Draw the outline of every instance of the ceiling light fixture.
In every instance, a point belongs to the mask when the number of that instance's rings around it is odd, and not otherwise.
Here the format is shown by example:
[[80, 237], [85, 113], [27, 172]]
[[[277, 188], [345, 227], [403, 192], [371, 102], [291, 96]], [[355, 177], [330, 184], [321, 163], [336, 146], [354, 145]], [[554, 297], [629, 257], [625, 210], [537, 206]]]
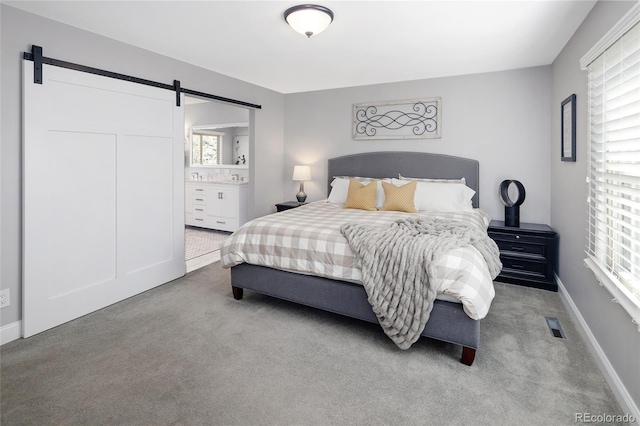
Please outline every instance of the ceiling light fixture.
[[326, 29], [332, 21], [334, 16], [332, 11], [324, 6], [309, 4], [305, 4], [291, 7], [284, 12], [284, 19], [295, 31], [305, 35], [309, 38], [313, 35], [318, 34]]

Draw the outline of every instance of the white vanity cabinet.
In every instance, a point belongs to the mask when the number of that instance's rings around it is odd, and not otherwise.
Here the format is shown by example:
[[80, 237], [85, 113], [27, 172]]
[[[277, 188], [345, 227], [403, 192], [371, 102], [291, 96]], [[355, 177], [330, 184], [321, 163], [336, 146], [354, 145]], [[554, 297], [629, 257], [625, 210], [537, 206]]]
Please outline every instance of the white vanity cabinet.
[[187, 181], [185, 193], [185, 223], [189, 225], [232, 232], [247, 221], [247, 183], [230, 183]]

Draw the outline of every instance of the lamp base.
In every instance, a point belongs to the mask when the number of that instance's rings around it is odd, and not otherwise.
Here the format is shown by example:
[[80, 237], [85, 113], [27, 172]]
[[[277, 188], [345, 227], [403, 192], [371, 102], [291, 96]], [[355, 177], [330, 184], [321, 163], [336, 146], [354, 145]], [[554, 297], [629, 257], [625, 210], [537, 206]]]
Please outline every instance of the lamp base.
[[302, 181], [300, 181], [300, 189], [296, 196], [297, 199], [299, 204], [303, 204], [305, 201], [307, 197], [306, 193], [304, 191], [304, 182]]
[[307, 197], [307, 195], [302, 191], [301, 191], [296, 194], [296, 197], [299, 204], [304, 204]]

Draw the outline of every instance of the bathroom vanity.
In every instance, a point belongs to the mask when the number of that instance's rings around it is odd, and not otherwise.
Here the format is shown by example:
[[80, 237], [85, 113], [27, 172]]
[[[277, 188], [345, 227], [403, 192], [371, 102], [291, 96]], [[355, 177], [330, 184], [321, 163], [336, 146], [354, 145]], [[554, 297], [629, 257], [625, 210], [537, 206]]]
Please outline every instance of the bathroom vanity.
[[212, 181], [185, 181], [185, 223], [192, 226], [233, 232], [247, 221], [247, 203], [248, 183], [241, 181], [218, 182]]

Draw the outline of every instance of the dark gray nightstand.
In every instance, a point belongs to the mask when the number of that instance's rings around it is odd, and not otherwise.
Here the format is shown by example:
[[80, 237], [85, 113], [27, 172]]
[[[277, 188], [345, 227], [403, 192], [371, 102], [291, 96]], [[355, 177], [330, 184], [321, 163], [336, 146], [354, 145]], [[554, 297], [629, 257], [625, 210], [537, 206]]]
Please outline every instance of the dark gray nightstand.
[[302, 205], [307, 204], [305, 203], [300, 204], [298, 201], [287, 201], [285, 202], [276, 204], [277, 212], [280, 212], [291, 209], [296, 208]]
[[558, 262], [558, 235], [550, 226], [541, 224], [521, 223], [519, 227], [505, 227], [503, 221], [491, 221], [488, 230], [488, 234], [497, 244], [500, 250], [500, 258], [503, 264], [503, 268], [496, 280], [504, 282], [545, 289], [557, 292], [558, 288], [554, 275], [554, 271]]

